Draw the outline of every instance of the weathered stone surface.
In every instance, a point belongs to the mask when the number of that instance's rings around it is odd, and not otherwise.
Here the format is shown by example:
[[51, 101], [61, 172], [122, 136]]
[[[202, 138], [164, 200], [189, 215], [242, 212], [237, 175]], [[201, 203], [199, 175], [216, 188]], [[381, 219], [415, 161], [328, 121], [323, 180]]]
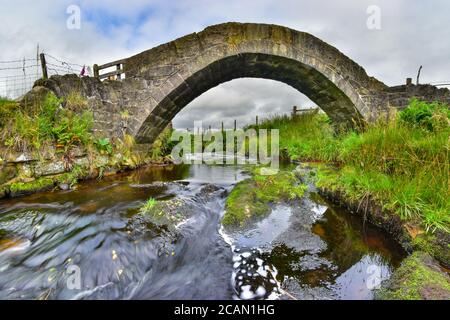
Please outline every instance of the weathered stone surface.
[[56, 162], [51, 162], [37, 163], [34, 169], [34, 176], [37, 177], [53, 175], [55, 175], [63, 173], [66, 171], [65, 168], [63, 161], [54, 161]]
[[19, 163], [21, 164], [17, 164], [17, 166], [19, 173], [20, 176], [26, 178], [33, 178], [34, 176], [34, 172], [32, 164], [26, 163]]
[[[338, 50], [310, 34], [275, 25], [246, 23], [227, 23], [209, 27], [201, 32], [188, 35], [126, 59], [124, 65], [126, 79], [119, 81], [102, 81], [88, 77], [80, 78], [75, 75], [54, 76], [47, 80], [39, 80], [36, 85], [52, 90], [59, 96], [66, 96], [75, 89], [88, 98], [89, 104], [94, 110], [95, 131], [111, 136], [119, 136], [126, 132], [132, 134], [140, 143], [152, 143], [178, 112], [199, 95], [223, 82], [242, 77], [264, 78], [281, 81], [301, 91], [326, 112], [334, 121], [347, 123], [375, 120], [391, 107], [403, 107], [414, 95], [426, 100], [437, 100], [450, 102], [450, 91], [429, 86], [402, 86], [390, 88], [376, 79], [368, 76], [363, 68]], [[125, 119], [121, 114], [126, 111], [128, 115]]]
[[0, 185], [14, 178], [17, 174], [17, 168], [13, 165], [6, 165], [0, 168]]

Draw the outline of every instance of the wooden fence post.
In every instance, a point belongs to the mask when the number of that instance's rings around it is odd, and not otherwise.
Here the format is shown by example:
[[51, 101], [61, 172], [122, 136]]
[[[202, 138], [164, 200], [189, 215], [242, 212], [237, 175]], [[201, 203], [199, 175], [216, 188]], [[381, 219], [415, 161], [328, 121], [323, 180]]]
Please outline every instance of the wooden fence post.
[[258, 115], [256, 115], [256, 119], [255, 123], [257, 127], [259, 124], [259, 120], [258, 122], [259, 118], [258, 120]]
[[422, 64], [419, 68], [417, 76], [416, 85], [419, 85], [419, 81], [420, 75], [422, 68]]
[[93, 67], [94, 76], [95, 78], [99, 78], [99, 68], [98, 64], [94, 64]]
[[[117, 64], [116, 66], [116, 70], [119, 71], [121, 71], [121, 64]], [[116, 77], [117, 77], [117, 80], [120, 80], [121, 79], [121, 75], [119, 72]]]
[[236, 131], [237, 127], [237, 121], [238, 120], [234, 119], [234, 131]]
[[40, 54], [40, 58], [42, 70], [43, 79], [48, 79], [48, 75], [46, 62], [45, 55], [46, 54], [42, 53]]

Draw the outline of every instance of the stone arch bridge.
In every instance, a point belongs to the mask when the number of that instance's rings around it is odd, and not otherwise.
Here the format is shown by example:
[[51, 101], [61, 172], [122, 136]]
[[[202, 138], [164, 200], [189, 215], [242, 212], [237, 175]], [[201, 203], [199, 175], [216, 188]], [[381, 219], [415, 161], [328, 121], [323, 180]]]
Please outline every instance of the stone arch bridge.
[[76, 89], [87, 98], [94, 111], [95, 129], [113, 137], [125, 132], [132, 134], [139, 143], [151, 143], [181, 109], [204, 92], [224, 82], [243, 77], [265, 78], [283, 82], [295, 88], [307, 96], [335, 121], [341, 123], [354, 123], [360, 121], [372, 121], [392, 107], [403, 107], [413, 95], [428, 100], [440, 100], [450, 102], [449, 90], [428, 86], [408, 85], [389, 87], [376, 79], [368, 76], [363, 68], [338, 50], [310, 34], [275, 25], [246, 23], [227, 23], [209, 27], [201, 32], [188, 35], [123, 60], [125, 79], [101, 81], [97, 78], [87, 77], [80, 78], [75, 75], [54, 76], [36, 83], [34, 87], [46, 87], [62, 98]]

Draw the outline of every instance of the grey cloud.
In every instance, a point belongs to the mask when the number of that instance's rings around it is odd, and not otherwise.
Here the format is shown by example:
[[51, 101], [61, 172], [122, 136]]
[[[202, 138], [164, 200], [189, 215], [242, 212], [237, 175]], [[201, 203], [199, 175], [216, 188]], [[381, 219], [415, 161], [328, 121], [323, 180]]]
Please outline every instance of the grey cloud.
[[[0, 0], [2, 11], [2, 27], [0, 31], [0, 60], [6, 60], [34, 56], [37, 43], [46, 51], [64, 59], [81, 64], [101, 63], [132, 55], [183, 35], [200, 30], [209, 25], [228, 21], [274, 23], [311, 33], [336, 47], [365, 68], [368, 73], [390, 85], [403, 83], [406, 77], [415, 77], [419, 66], [423, 65], [422, 82], [431, 82], [450, 79], [450, 22], [448, 18], [450, 3], [445, 0], [424, 1], [354, 0], [333, 1], [319, 0], [230, 0], [226, 1], [198, 0], [169, 1], [163, 0], [129, 0], [125, 1], [105, 0], [95, 1], [81, 0], [43, 1], [35, 2], [20, 0], [12, 1]], [[204, 117], [211, 123], [218, 126], [223, 119], [230, 127], [235, 117], [240, 124], [252, 120], [257, 115], [289, 112], [293, 104], [308, 106], [312, 104], [306, 97], [288, 86], [274, 82], [242, 79], [230, 82], [211, 90], [194, 101], [177, 116], [173, 123], [182, 127], [192, 126], [192, 121]], [[104, 33], [95, 22], [83, 18], [89, 11], [94, 10], [121, 17], [124, 22]], [[82, 9], [82, 30], [68, 31], [65, 26], [67, 16], [65, 12], [68, 4], [78, 3]], [[373, 4], [381, 8], [381, 30], [370, 30], [366, 27], [367, 7]], [[140, 13], [151, 7], [152, 11], [147, 20], [136, 26]]]

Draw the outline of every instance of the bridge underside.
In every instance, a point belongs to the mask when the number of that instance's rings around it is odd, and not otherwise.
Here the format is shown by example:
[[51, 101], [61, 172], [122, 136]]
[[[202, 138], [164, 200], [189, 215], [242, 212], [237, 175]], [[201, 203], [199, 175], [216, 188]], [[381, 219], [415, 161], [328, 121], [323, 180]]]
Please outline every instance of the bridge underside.
[[136, 134], [137, 141], [141, 143], [152, 142], [177, 114], [182, 109], [193, 100], [210, 89], [224, 82], [244, 77], [276, 80], [287, 84], [304, 94], [319, 106], [334, 122], [350, 125], [360, 121], [362, 117], [348, 97], [326, 77], [315, 69], [295, 60], [279, 56], [255, 53], [245, 53], [224, 58], [214, 62], [189, 77], [167, 95], [152, 111]]

